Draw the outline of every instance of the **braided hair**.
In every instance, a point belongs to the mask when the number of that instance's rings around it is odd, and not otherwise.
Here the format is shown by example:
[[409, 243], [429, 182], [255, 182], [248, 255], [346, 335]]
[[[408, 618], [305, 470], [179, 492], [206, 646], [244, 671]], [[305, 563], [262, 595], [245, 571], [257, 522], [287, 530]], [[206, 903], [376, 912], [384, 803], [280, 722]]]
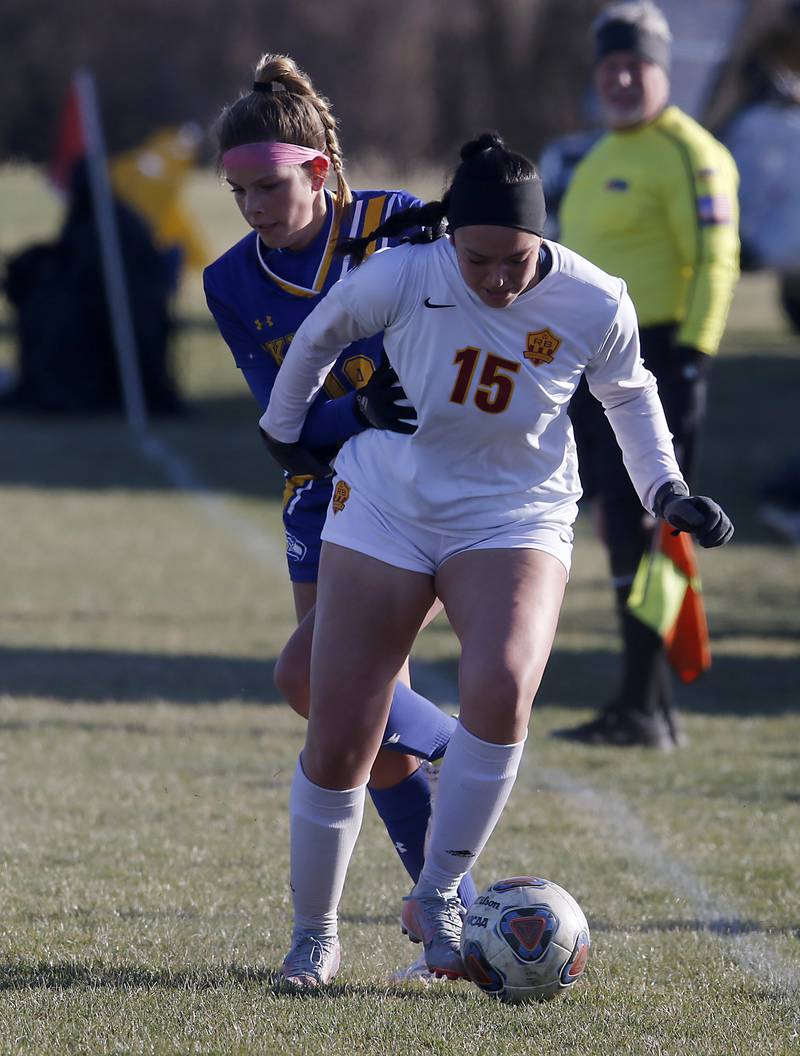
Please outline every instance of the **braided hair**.
[[352, 195], [344, 175], [342, 152], [338, 137], [337, 123], [328, 100], [316, 91], [311, 80], [288, 55], [266, 53], [260, 59], [255, 70], [254, 81], [256, 85], [269, 86], [271, 90], [251, 90], [223, 109], [214, 125], [218, 168], [225, 152], [233, 147], [256, 142], [285, 142], [318, 150], [327, 154], [337, 180], [336, 203], [342, 208], [352, 202]]

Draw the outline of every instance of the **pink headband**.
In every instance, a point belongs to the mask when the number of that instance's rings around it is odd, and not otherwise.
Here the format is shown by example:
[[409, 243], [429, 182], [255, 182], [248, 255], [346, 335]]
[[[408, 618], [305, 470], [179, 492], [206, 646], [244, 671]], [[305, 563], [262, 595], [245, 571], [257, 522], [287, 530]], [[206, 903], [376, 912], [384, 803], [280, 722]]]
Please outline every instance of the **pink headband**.
[[247, 165], [265, 165], [270, 166], [302, 164], [318, 158], [323, 163], [326, 174], [331, 161], [327, 155], [312, 148], [281, 142], [256, 142], [233, 147], [223, 154], [222, 161], [224, 167], [240, 164]]

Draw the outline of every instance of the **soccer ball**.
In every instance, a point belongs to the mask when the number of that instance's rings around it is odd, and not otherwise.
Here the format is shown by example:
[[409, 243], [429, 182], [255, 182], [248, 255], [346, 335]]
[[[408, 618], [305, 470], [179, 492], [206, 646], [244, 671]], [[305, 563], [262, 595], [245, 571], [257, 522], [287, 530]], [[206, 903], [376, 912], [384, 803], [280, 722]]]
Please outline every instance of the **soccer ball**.
[[500, 1000], [512, 1003], [552, 998], [570, 989], [583, 973], [588, 959], [590, 940], [588, 924], [578, 903], [566, 890], [549, 880], [528, 876], [498, 880], [480, 894], [467, 911], [461, 938], [461, 952], [469, 978], [484, 992]]

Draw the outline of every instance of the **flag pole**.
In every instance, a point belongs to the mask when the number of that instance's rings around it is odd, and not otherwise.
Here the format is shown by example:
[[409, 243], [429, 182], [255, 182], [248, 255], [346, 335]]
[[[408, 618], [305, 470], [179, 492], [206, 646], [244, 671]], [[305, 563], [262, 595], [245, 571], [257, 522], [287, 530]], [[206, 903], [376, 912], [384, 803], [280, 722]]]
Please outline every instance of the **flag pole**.
[[100, 247], [105, 290], [120, 378], [124, 409], [128, 426], [139, 437], [147, 433], [148, 418], [140, 372], [139, 360], [113, 199], [108, 174], [105, 149], [94, 78], [88, 69], [82, 68], [75, 73], [74, 79], [85, 143], [89, 182]]

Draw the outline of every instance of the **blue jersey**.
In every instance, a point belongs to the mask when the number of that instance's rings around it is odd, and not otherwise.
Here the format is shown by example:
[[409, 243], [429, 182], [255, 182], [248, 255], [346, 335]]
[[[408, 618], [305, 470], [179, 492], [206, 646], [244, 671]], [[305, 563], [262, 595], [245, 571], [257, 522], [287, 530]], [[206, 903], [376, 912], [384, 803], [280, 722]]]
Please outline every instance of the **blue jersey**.
[[[299, 251], [267, 249], [253, 230], [204, 271], [204, 286], [207, 302], [220, 330], [259, 405], [265, 411], [279, 367], [297, 329], [333, 285], [350, 268], [350, 260], [334, 253], [337, 242], [345, 238], [360, 237], [376, 229], [389, 215], [420, 203], [405, 191], [372, 191], [353, 191], [353, 202], [342, 212], [326, 190], [327, 220], [313, 242]], [[338, 446], [365, 427], [355, 414], [355, 391], [366, 383], [382, 357], [382, 334], [355, 342], [343, 350], [311, 408], [300, 441], [312, 448]], [[319, 535], [324, 521], [331, 488], [330, 481], [287, 477], [284, 510], [289, 568], [292, 581], [315, 582], [320, 545]], [[398, 241], [385, 239], [369, 247], [368, 253]]]

